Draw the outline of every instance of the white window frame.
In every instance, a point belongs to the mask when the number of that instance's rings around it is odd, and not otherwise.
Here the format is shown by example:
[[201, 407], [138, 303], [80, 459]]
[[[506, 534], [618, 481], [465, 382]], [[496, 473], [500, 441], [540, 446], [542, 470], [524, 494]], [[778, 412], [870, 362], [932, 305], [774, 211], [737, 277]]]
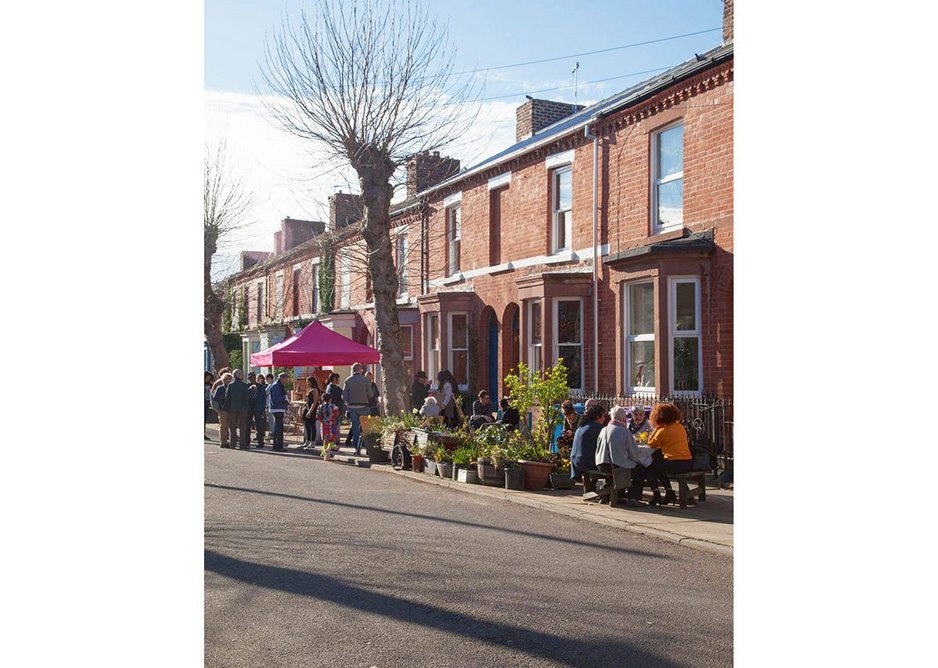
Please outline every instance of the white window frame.
[[[551, 205], [551, 253], [555, 254], [572, 250], [572, 226], [573, 190], [572, 165], [568, 164], [552, 169], [550, 173]], [[559, 176], [565, 173], [570, 173], [570, 208], [561, 210], [559, 206], [560, 195]], [[563, 224], [563, 231], [564, 243], [560, 245], [560, 235], [561, 231], [560, 220], [560, 215], [568, 210], [569, 214]]]
[[[525, 327], [526, 333], [526, 343], [528, 355], [528, 363], [529, 371], [533, 374], [542, 370], [544, 365], [543, 358], [543, 328], [544, 308], [542, 299], [532, 299], [527, 302], [526, 309]], [[534, 327], [533, 311], [535, 304], [539, 305], [541, 326], [540, 339], [539, 343], [534, 343]]]
[[[701, 281], [699, 276], [674, 276], [668, 278], [668, 307], [669, 319], [668, 324], [669, 332], [668, 349], [669, 371], [669, 385], [672, 394], [680, 396], [700, 396], [704, 384], [703, 371], [702, 335], [701, 288]], [[675, 390], [674, 385], [674, 339], [679, 338], [693, 338], [696, 337], [698, 342], [697, 358], [698, 362], [698, 386], [696, 390]], [[695, 315], [696, 329], [692, 331], [688, 330], [677, 331], [676, 326], [676, 294], [677, 286], [683, 283], [693, 283], [695, 287]]]
[[427, 374], [432, 383], [436, 383], [436, 377], [439, 372], [440, 348], [434, 348], [435, 340], [433, 328], [431, 324], [436, 318], [436, 333], [438, 337], [440, 333], [440, 322], [439, 313], [430, 313], [425, 315], [425, 327], [426, 339], [425, 343], [426, 359], [425, 364]]
[[319, 276], [320, 266], [320, 260], [318, 258], [312, 260], [311, 265], [311, 314], [315, 316], [319, 313], [320, 301]]
[[409, 244], [408, 232], [406, 228], [398, 232], [395, 239], [395, 253], [397, 265], [396, 270], [398, 281], [397, 297], [401, 298], [409, 296], [409, 275], [408, 266]]
[[340, 291], [340, 309], [350, 309], [351, 269], [351, 256], [347, 253], [340, 254], [340, 276], [341, 280]]
[[239, 296], [240, 290], [236, 288], [231, 291], [232, 298], [231, 319], [231, 331], [239, 331], [239, 319], [240, 301]]
[[409, 361], [414, 359], [413, 340], [414, 342], [413, 331], [413, 325], [400, 325], [402, 340], [409, 339], [410, 343], [409, 349], [411, 350], [409, 356], [404, 349], [403, 344], [402, 346], [403, 360]]
[[461, 265], [460, 261], [461, 241], [461, 202], [456, 204], [446, 207], [446, 235], [448, 247], [447, 268], [447, 276], [454, 276], [460, 272]]
[[[654, 279], [630, 282], [622, 285], [623, 292], [622, 301], [624, 306], [623, 313], [623, 354], [624, 366], [623, 373], [624, 381], [623, 385], [630, 394], [656, 394], [657, 386], [660, 381], [659, 370], [660, 365], [657, 361], [658, 351], [656, 347], [655, 382], [655, 386], [636, 386], [632, 381], [631, 343], [650, 342], [654, 345], [656, 340], [656, 333], [632, 335], [629, 334], [630, 326], [629, 318], [631, 311], [631, 305], [630, 288], [642, 285], [651, 285], [654, 299], [656, 285]], [[655, 331], [657, 328], [657, 320], [653, 318]]]
[[[560, 347], [573, 347], [578, 346], [580, 349], [580, 387], [571, 387], [569, 389], [583, 391], [585, 384], [585, 371], [584, 346], [585, 324], [584, 302], [582, 297], [557, 297], [552, 299], [552, 320], [553, 342], [553, 360], [560, 360]], [[559, 341], [559, 302], [573, 302], [575, 301], [579, 303], [580, 321], [580, 340], [579, 344], [561, 344]]]
[[[448, 313], [448, 318], [447, 322], [448, 326], [447, 336], [448, 340], [448, 352], [447, 356], [448, 368], [451, 373], [454, 367], [454, 357], [453, 353], [457, 351], [466, 353], [467, 360], [466, 369], [466, 378], [457, 378], [457, 382], [465, 384], [469, 384], [470, 367], [468, 359], [470, 321], [468, 312], [459, 312], [457, 311]], [[465, 347], [455, 348], [453, 336], [454, 331], [453, 324], [453, 318], [458, 315], [464, 316], [466, 321], [466, 338]]]
[[[683, 169], [662, 179], [658, 177], [659, 163], [659, 141], [662, 134], [683, 125], [683, 118], [656, 130], [652, 134], [650, 163], [651, 187], [651, 226], [653, 234], [662, 233], [683, 227], [683, 197], [681, 208], [681, 217], [680, 221], [666, 225], [661, 225], [658, 220], [658, 192], [659, 186], [679, 180], [683, 180]], [[682, 143], [681, 162], [683, 168], [684, 156], [684, 147]]]

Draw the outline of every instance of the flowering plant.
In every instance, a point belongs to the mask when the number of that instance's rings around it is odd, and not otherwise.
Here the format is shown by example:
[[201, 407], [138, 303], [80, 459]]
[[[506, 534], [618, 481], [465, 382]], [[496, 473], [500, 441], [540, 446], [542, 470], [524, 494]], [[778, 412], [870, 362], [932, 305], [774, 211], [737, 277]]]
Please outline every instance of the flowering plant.
[[637, 434], [636, 435], [635, 439], [638, 444], [645, 445], [647, 444], [649, 436], [648, 432], [644, 431]]

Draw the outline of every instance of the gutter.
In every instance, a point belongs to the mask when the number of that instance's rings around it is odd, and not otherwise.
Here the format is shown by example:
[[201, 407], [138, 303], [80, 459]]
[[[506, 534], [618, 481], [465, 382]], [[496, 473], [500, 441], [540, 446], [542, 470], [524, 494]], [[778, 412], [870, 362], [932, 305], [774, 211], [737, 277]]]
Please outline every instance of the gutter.
[[598, 395], [598, 377], [599, 373], [598, 364], [599, 352], [598, 347], [599, 343], [598, 330], [598, 259], [599, 255], [598, 242], [598, 150], [599, 136], [590, 132], [590, 123], [594, 122], [597, 117], [593, 116], [584, 127], [584, 137], [593, 140], [592, 205], [593, 258], [592, 267], [592, 304], [593, 326], [593, 393]]

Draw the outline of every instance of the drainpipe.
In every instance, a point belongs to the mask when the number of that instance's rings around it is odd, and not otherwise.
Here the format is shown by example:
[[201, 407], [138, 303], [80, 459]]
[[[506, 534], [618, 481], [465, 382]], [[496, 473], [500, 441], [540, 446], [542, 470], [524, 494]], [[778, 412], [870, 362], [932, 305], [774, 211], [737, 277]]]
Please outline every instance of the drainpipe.
[[[599, 354], [598, 347], [599, 343], [598, 330], [598, 211], [598, 156], [599, 136], [590, 133], [589, 122], [584, 128], [584, 136], [593, 140], [593, 185], [592, 189], [593, 203], [592, 210], [593, 232], [593, 256], [592, 301], [593, 323], [593, 393], [598, 394], [598, 362]], [[596, 120], [591, 118], [591, 122]]]

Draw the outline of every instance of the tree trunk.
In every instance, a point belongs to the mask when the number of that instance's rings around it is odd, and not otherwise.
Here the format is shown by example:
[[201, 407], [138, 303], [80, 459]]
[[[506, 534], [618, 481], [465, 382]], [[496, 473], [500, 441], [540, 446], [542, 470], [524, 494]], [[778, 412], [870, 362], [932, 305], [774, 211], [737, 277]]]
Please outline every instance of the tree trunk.
[[392, 173], [379, 168], [359, 167], [358, 171], [364, 209], [363, 236], [366, 242], [377, 327], [380, 337], [383, 394], [388, 415], [406, 410], [409, 404], [407, 380], [404, 376], [403, 353], [397, 303], [398, 276], [395, 269], [390, 238], [390, 202], [393, 190], [389, 182]]
[[204, 332], [210, 348], [216, 370], [230, 366], [229, 356], [225, 347], [221, 327], [224, 310], [224, 301], [216, 294], [211, 281], [211, 268], [212, 258], [216, 251], [216, 240], [206, 232], [204, 254]]

